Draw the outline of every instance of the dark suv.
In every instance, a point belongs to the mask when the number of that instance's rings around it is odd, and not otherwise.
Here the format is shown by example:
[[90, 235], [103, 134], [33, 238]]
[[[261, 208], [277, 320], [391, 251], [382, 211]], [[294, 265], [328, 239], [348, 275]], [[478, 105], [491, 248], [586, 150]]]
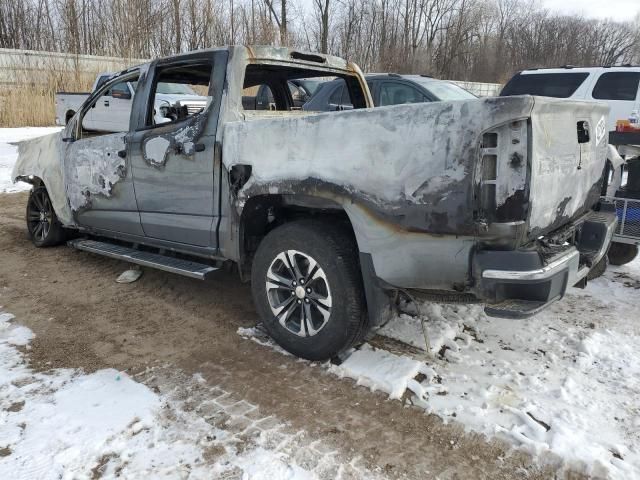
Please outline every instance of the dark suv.
[[[389, 74], [370, 74], [365, 77], [372, 95], [375, 107], [381, 106], [439, 101], [464, 100], [476, 98], [476, 96], [453, 83], [421, 75], [402, 75], [391, 73]], [[347, 91], [344, 87], [344, 80], [337, 79], [321, 84], [317, 89], [315, 93], [307, 103], [302, 106], [303, 110], [314, 111], [325, 111], [348, 110], [353, 108]]]

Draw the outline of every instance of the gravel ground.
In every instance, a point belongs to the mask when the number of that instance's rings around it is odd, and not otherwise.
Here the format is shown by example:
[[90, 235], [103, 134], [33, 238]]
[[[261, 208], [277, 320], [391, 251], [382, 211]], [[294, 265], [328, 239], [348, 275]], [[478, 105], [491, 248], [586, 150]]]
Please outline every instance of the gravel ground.
[[[131, 284], [117, 284], [114, 279], [127, 267], [124, 263], [62, 247], [37, 250], [27, 239], [23, 216], [27, 193], [0, 194], [0, 304], [36, 334], [26, 354], [32, 368], [39, 372], [59, 367], [80, 368], [88, 372], [110, 367], [126, 373], [152, 388], [179, 391], [197, 374], [205, 391], [223, 391], [235, 400], [248, 403], [261, 415], [287, 424], [284, 434], [303, 435], [305, 452], [312, 443], [335, 452], [342, 464], [352, 464], [352, 478], [366, 478], [369, 471], [390, 478], [485, 478], [496, 479], [579, 478], [571, 473], [558, 474], [552, 458], [544, 467], [504, 443], [466, 432], [456, 423], [445, 424], [439, 418], [354, 384], [353, 380], [337, 378], [318, 367], [244, 339], [236, 333], [239, 327], [253, 327], [257, 320], [248, 285], [242, 284], [235, 273], [221, 271], [205, 282], [147, 269], [141, 279]], [[189, 408], [198, 413], [207, 394], [193, 395]], [[162, 371], [163, 375], [148, 375], [149, 371]]]

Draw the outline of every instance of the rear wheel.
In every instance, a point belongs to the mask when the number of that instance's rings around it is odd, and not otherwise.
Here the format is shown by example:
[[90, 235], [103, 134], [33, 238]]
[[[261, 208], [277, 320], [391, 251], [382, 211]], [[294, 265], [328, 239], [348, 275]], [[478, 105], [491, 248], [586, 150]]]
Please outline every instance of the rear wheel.
[[327, 360], [350, 347], [361, 337], [366, 324], [364, 296], [361, 277], [358, 266], [358, 251], [354, 241], [346, 231], [320, 222], [307, 220], [288, 223], [271, 231], [261, 242], [254, 258], [252, 270], [252, 290], [255, 304], [267, 331], [278, 344], [294, 355], [311, 360]]
[[626, 264], [632, 261], [637, 256], [638, 250], [638, 246], [633, 244], [626, 244], [622, 243], [612, 242], [609, 249], [608, 254], [609, 263], [618, 266]]
[[47, 191], [45, 187], [37, 187], [31, 191], [27, 204], [26, 215], [27, 226], [30, 237], [36, 247], [43, 247], [55, 245], [61, 243], [65, 237], [65, 232], [56, 215]]

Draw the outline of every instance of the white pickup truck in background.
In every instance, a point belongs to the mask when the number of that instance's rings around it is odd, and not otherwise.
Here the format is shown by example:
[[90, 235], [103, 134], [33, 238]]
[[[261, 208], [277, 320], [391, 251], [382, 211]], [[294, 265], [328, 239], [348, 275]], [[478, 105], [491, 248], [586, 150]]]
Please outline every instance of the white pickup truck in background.
[[[108, 132], [116, 132], [125, 130], [128, 126], [134, 97], [138, 82], [120, 82], [112, 86], [108, 91], [84, 118], [83, 127], [89, 130]], [[190, 115], [201, 110], [207, 105], [207, 97], [199, 95], [188, 85], [171, 84], [159, 82], [155, 98], [154, 118], [156, 124], [172, 121], [178, 109], [186, 108]], [[62, 126], [66, 125], [89, 97], [91, 93], [77, 93], [57, 92], [55, 96], [56, 124]], [[92, 92], [99, 88], [115, 75], [112, 73], [102, 73], [97, 76], [92, 88]]]

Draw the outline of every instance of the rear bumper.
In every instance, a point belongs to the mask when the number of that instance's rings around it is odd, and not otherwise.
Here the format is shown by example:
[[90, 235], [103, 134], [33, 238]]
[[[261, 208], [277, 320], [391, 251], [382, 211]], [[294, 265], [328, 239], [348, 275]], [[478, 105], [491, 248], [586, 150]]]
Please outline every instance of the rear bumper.
[[578, 233], [575, 245], [568, 246], [557, 253], [546, 258], [538, 250], [516, 251], [480, 251], [473, 256], [473, 265], [477, 288], [477, 295], [487, 304], [485, 310], [488, 315], [506, 318], [525, 318], [535, 314], [563, 297], [568, 287], [573, 286], [585, 280], [591, 268], [600, 261], [607, 251], [616, 227], [616, 216], [614, 211], [590, 212], [574, 225]]

